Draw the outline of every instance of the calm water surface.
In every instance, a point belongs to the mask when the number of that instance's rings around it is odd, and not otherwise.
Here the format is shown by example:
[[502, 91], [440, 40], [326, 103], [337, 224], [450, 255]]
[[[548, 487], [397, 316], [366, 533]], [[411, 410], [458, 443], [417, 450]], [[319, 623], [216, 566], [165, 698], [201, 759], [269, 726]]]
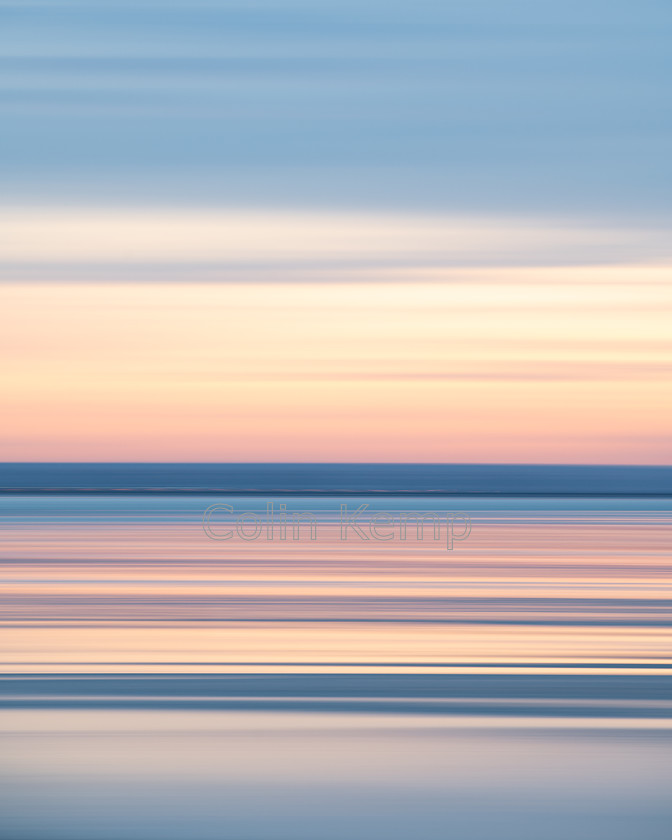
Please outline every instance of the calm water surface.
[[[564, 838], [667, 838], [672, 820], [669, 786], [672, 770], [671, 520], [669, 496], [450, 496], [414, 494], [208, 494], [6, 494], [0, 497], [1, 522], [0, 797], [3, 839], [248, 838], [513, 838]], [[397, 517], [405, 511], [463, 512], [471, 517], [472, 533], [449, 551], [428, 525], [419, 540], [415, 525], [385, 541], [340, 535], [340, 504]], [[247, 510], [265, 519], [269, 503], [315, 514], [316, 538], [302, 525], [297, 536], [243, 539], [235, 531], [235, 516]], [[202, 527], [203, 512], [212, 504], [229, 504], [236, 514], [213, 519], [218, 530], [232, 529], [231, 540], [209, 540]]]

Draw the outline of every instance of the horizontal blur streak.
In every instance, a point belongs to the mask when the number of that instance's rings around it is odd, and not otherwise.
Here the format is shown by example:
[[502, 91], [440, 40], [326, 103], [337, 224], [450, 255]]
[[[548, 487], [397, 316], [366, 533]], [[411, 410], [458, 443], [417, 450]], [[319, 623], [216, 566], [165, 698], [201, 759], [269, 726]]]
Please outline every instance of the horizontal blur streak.
[[[672, 817], [672, 573], [670, 503], [672, 466], [672, 219], [671, 3], [667, 0], [405, 2], [329, 0], [0, 0], [0, 803], [1, 840], [525, 840], [669, 840]], [[445, 540], [340, 541], [339, 502], [383, 509], [466, 511], [473, 531], [448, 552]], [[214, 542], [202, 532], [203, 509], [229, 499], [238, 511], [263, 509], [277, 487], [289, 508], [317, 512], [319, 540]]]
[[515, 269], [457, 269], [412, 283], [410, 270], [401, 281], [342, 282], [350, 270], [342, 267], [331, 282], [122, 283], [8, 283], [0, 285], [0, 351], [9, 362], [0, 375], [4, 404], [0, 460], [253, 461], [302, 461], [672, 463], [672, 391], [669, 386], [672, 363], [672, 287], [666, 267], [624, 265], [612, 270], [606, 267]]
[[410, 529], [406, 539], [378, 542], [339, 538], [340, 501], [354, 511], [363, 499], [284, 496], [288, 511], [313, 510], [320, 525], [314, 542], [304, 528], [298, 539], [270, 539], [218, 541], [207, 539], [202, 527], [203, 510], [224, 499], [237, 511], [266, 512], [268, 497], [153, 495], [84, 497], [4, 495], [0, 559], [4, 647], [0, 668], [3, 672], [194, 672], [330, 670], [341, 672], [439, 668], [448, 672], [545, 669], [669, 669], [672, 665], [671, 515], [669, 497], [479, 497], [366, 496], [372, 511], [470, 510], [472, 534], [448, 553], [444, 543]]
[[645, 0], [642, 8], [621, 0], [568, 0], [561, 4], [483, 0], [426, 3], [282, 0], [137, 2], [5, 1], [0, 6], [0, 165], [4, 195], [16, 199], [139, 201], [330, 206], [506, 210], [616, 213], [624, 217], [670, 217], [670, 113], [661, 104], [667, 100], [672, 16], [665, 0]]
[[[401, 840], [420, 835], [425, 840], [445, 840], [447, 824], [455, 836], [479, 840], [518, 840], [540, 830], [546, 840], [666, 840], [670, 825], [669, 778], [672, 773], [669, 721], [656, 718], [619, 717], [620, 698], [605, 702], [615, 717], [595, 717], [589, 705], [584, 716], [526, 716], [524, 698], [518, 716], [395, 713], [394, 702], [376, 712], [338, 711], [339, 702], [316, 704], [313, 712], [270, 709], [195, 711], [186, 704], [166, 702], [162, 708], [144, 692], [156, 688], [145, 678], [130, 688], [150, 702], [143, 707], [108, 703], [101, 708], [15, 708], [4, 711], [3, 765], [0, 769], [0, 798], [5, 822], [14, 837], [65, 840], [109, 840], [116, 837], [149, 840], [215, 840], [241, 838], [312, 840]], [[213, 690], [207, 681], [173, 681], [170, 690]], [[632, 705], [646, 706], [639, 698], [651, 688], [642, 684]], [[612, 696], [628, 684], [603, 684]], [[253, 691], [273, 691], [273, 686], [257, 681]], [[105, 691], [110, 682], [100, 681], [93, 692]], [[306, 689], [288, 680], [284, 688]], [[82, 685], [72, 680], [69, 686], [79, 693]]]
[[128, 263], [186, 261], [198, 264], [218, 261], [240, 263], [269, 261], [278, 269], [285, 262], [293, 263], [347, 260], [353, 268], [374, 260], [384, 265], [449, 264], [543, 265], [556, 263], [578, 265], [584, 261], [611, 264], [623, 262], [671, 262], [672, 254], [667, 225], [631, 227], [578, 218], [553, 218], [507, 215], [479, 216], [369, 212], [355, 208], [343, 211], [230, 208], [213, 209], [112, 207], [108, 208], [28, 207], [0, 207], [0, 263]]

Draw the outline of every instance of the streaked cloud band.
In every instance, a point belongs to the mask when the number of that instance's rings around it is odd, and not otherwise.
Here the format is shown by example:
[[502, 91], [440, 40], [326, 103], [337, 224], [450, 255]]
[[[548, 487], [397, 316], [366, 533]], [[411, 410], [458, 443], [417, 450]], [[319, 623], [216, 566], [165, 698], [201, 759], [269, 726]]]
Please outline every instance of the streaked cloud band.
[[469, 266], [488, 265], [538, 265], [672, 261], [672, 248], [667, 230], [653, 227], [614, 227], [589, 221], [573, 220], [349, 212], [215, 209], [117, 208], [35, 208], [0, 208], [0, 264], [165, 264], [177, 263], [294, 266], [346, 263], [355, 268], [372, 264]]

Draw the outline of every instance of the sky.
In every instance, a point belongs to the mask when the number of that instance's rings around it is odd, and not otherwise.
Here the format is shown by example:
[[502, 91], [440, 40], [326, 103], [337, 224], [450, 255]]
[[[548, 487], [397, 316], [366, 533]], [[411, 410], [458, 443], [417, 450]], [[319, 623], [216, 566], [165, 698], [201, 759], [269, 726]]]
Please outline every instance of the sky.
[[0, 2], [0, 344], [2, 348], [0, 460], [370, 461], [672, 464], [671, 140], [672, 6], [663, 2], [350, 2], [28, 2]]

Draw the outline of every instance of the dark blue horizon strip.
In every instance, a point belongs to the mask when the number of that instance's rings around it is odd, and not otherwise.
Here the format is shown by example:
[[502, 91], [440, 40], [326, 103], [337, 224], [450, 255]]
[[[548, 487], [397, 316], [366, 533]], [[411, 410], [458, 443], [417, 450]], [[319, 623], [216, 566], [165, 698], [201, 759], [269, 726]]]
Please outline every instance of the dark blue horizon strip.
[[672, 718], [669, 700], [671, 675], [437, 674], [191, 674], [72, 674], [8, 675], [0, 677], [0, 709], [179, 709], [260, 711], [331, 712], [443, 715], [496, 715], [538, 717], [642, 718], [665, 720]]
[[390, 464], [202, 463], [12, 463], [0, 463], [0, 494], [200, 494], [271, 495], [447, 495], [578, 496], [672, 496], [672, 466], [476, 464]]

